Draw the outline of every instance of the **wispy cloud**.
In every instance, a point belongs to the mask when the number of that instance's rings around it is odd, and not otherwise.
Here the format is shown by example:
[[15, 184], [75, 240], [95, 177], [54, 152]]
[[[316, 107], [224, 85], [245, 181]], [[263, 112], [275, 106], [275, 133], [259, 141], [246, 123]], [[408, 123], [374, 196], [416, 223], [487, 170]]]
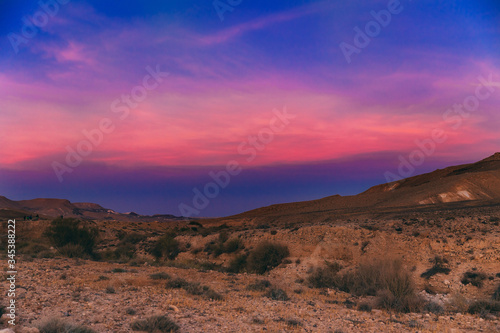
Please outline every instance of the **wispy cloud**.
[[327, 1], [323, 1], [305, 5], [286, 11], [265, 16], [225, 29], [212, 35], [200, 37], [200, 40], [203, 45], [214, 45], [228, 42], [243, 34], [254, 31], [261, 30], [274, 24], [285, 22], [324, 11], [332, 7]]

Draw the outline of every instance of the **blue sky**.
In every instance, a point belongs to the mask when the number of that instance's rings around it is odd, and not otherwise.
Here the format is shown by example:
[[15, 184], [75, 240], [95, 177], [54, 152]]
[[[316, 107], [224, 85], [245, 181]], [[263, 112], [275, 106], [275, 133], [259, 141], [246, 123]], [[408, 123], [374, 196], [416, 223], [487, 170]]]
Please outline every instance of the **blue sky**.
[[[0, 193], [11, 198], [58, 197], [76, 201], [94, 201], [120, 211], [181, 214], [179, 204], [192, 202], [194, 188], [202, 188], [211, 181], [208, 172], [222, 170], [230, 160], [240, 161], [243, 171], [204, 208], [199, 210], [198, 216], [227, 215], [273, 203], [314, 199], [336, 194], [353, 194], [386, 180], [384, 173], [398, 170], [401, 155], [407, 159], [416, 148], [415, 140], [427, 140], [435, 128], [445, 129], [447, 137], [412, 173], [417, 174], [455, 163], [479, 160], [499, 150], [498, 126], [500, 93], [493, 91], [455, 131], [442, 115], [455, 104], [463, 102], [481, 83], [479, 76], [495, 81], [482, 89], [499, 90], [500, 5], [494, 1], [401, 1], [399, 5], [391, 1], [290, 1], [284, 2], [242, 1], [220, 19], [212, 1], [114, 1], [73, 1], [60, 5], [57, 13], [38, 29], [37, 35], [13, 47], [12, 34], [23, 37], [22, 25], [41, 9], [37, 1], [3, 2], [0, 23], [0, 130], [4, 133], [0, 161]], [[296, 117], [269, 141], [251, 162], [238, 149], [240, 144], [250, 147], [249, 138], [267, 129], [277, 110], [287, 110]], [[400, 13], [391, 15], [391, 21], [371, 38], [369, 44], [350, 55], [350, 64], [340, 46], [342, 42], [355, 46], [356, 26], [366, 33], [366, 24], [374, 20], [372, 12], [386, 11], [391, 2]], [[149, 74], [148, 67], [169, 73], [122, 120], [110, 105], [126, 105], [122, 97], [139, 89]], [[88, 139], [82, 134], [98, 128], [103, 119], [110, 119], [113, 129], [74, 167], [66, 163], [67, 154]]]

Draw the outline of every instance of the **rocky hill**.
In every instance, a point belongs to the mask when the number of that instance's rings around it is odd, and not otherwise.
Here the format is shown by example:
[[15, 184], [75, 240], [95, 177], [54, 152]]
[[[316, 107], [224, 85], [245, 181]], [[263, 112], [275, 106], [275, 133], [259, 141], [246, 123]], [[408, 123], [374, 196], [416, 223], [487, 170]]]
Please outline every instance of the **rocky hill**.
[[330, 219], [351, 216], [370, 216], [382, 214], [394, 214], [406, 209], [430, 210], [447, 208], [474, 207], [500, 204], [500, 152], [476, 163], [454, 166], [443, 169], [439, 169], [433, 172], [389, 183], [375, 186], [360, 194], [351, 196], [344, 196], [336, 195], [317, 200], [274, 205], [257, 209], [226, 218], [226, 220], [237, 220], [241, 219], [254, 220], [260, 223], [283, 221], [293, 221], [304, 220], [316, 222], [326, 221]]

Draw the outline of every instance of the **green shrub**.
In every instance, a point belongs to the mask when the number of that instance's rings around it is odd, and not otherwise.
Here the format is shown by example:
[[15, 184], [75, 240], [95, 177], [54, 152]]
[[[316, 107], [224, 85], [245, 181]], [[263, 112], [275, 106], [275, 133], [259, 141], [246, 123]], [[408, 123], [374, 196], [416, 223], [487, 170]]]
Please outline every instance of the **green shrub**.
[[52, 221], [51, 225], [46, 230], [44, 234], [59, 251], [66, 246], [63, 250], [63, 254], [67, 254], [75, 256], [83, 256], [87, 255], [93, 257], [95, 256], [94, 249], [95, 251], [96, 242], [98, 238], [98, 229], [84, 226], [81, 225], [81, 221], [74, 219], [68, 219], [60, 218]]
[[174, 260], [180, 252], [179, 243], [175, 238], [175, 234], [167, 233], [158, 240], [150, 251], [150, 253], [158, 259], [164, 257], [170, 260]]
[[50, 319], [44, 322], [40, 325], [38, 327], [40, 333], [95, 333], [95, 331], [89, 328], [82, 326], [75, 325], [61, 320], [53, 318], [55, 319]]
[[250, 253], [247, 260], [247, 267], [248, 271], [259, 274], [263, 274], [268, 271], [276, 267], [282, 263], [283, 259], [289, 256], [289, 251], [287, 246], [266, 241], [264, 241], [257, 245]]
[[150, 333], [163, 332], [177, 332], [180, 330], [179, 326], [166, 315], [160, 316], [153, 316], [146, 319], [134, 321], [131, 325], [132, 330], [137, 331], [141, 331]]

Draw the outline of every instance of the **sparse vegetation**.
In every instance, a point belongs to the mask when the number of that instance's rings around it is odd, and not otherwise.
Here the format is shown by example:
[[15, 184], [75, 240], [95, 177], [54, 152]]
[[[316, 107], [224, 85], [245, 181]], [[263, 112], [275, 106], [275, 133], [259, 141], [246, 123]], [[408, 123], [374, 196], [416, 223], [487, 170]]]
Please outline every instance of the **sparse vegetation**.
[[431, 262], [434, 264], [432, 267], [423, 273], [421, 275], [422, 278], [429, 279], [433, 276], [437, 274], [444, 274], [448, 275], [450, 273], [451, 269], [447, 267], [448, 261], [448, 260], [442, 257], [438, 256], [435, 256]]
[[183, 289], [187, 292], [192, 295], [200, 295], [208, 299], [213, 300], [222, 300], [223, 296], [211, 289], [210, 287], [201, 285], [200, 283], [190, 282], [184, 279], [180, 278], [176, 278], [167, 282], [166, 287], [174, 289]]
[[108, 294], [115, 294], [116, 292], [115, 288], [112, 286], [107, 286], [105, 292]]
[[358, 307], [358, 311], [369, 312], [373, 311], [372, 310], [372, 306], [368, 303], [364, 302], [365, 303], [361, 303]]
[[459, 293], [456, 293], [452, 295], [452, 296], [449, 300], [449, 301], [447, 305], [447, 310], [448, 310], [455, 313], [463, 313], [467, 312], [469, 307], [469, 303], [465, 296]]
[[123, 262], [127, 262], [134, 258], [136, 253], [136, 247], [132, 244], [127, 244], [122, 242], [119, 244], [112, 250], [111, 249], [101, 252], [102, 259], [110, 261]]
[[247, 259], [247, 267], [248, 271], [259, 274], [263, 274], [281, 264], [284, 259], [289, 256], [289, 251], [287, 246], [266, 241], [264, 241], [256, 246], [256, 248], [251, 251]]
[[465, 272], [461, 280], [461, 283], [465, 285], [471, 284], [476, 287], [480, 288], [483, 286], [483, 282], [487, 277], [484, 273], [472, 271], [468, 271], [466, 272]]
[[336, 262], [334, 263], [326, 263], [326, 266], [322, 267], [317, 267], [308, 277], [307, 281], [309, 285], [314, 288], [331, 288], [338, 287], [340, 284], [339, 278], [337, 274], [342, 268], [342, 266]]
[[428, 302], [424, 305], [423, 310], [425, 312], [431, 313], [439, 315], [443, 313], [444, 313], [444, 307], [439, 304], [435, 302], [431, 301], [429, 302]]
[[196, 269], [202, 271], [214, 270], [215, 271], [224, 271], [221, 265], [205, 260], [193, 260], [182, 260], [168, 261], [161, 264], [169, 267], [174, 267], [184, 269]]
[[127, 272], [127, 270], [122, 268], [115, 268], [110, 271], [113, 273], [123, 273]]
[[283, 289], [277, 288], [272, 288], [268, 290], [268, 292], [264, 295], [267, 297], [273, 300], [282, 301], [288, 301], [289, 299], [288, 295], [287, 294]]
[[286, 322], [287, 326], [295, 328], [301, 327], [303, 326], [302, 322], [296, 319], [287, 319]]
[[76, 325], [56, 318], [52, 318], [43, 322], [38, 328], [40, 333], [95, 333], [95, 331], [89, 328], [82, 326]]
[[209, 254], [213, 254], [216, 258], [217, 257], [224, 253], [233, 253], [239, 250], [244, 248], [243, 243], [240, 238], [235, 238], [229, 239], [229, 234], [226, 230], [222, 230], [219, 234], [217, 241], [213, 241], [206, 244], [204, 251]]
[[131, 307], [129, 307], [125, 309], [125, 313], [128, 315], [135, 315], [137, 313], [135, 309]]
[[150, 250], [150, 253], [157, 259], [164, 257], [170, 260], [174, 260], [180, 252], [179, 243], [175, 238], [175, 234], [171, 233], [167, 233], [159, 239], [158, 239], [154, 245]]
[[131, 325], [132, 330], [137, 331], [141, 331], [150, 333], [165, 332], [177, 332], [180, 330], [179, 326], [166, 315], [160, 316], [153, 316], [146, 319], [134, 321]]
[[415, 312], [421, 309], [423, 302], [418, 296], [412, 280], [410, 272], [405, 270], [400, 260], [382, 260], [369, 263], [363, 263], [355, 270], [343, 274], [339, 274], [340, 268], [339, 264], [328, 264], [326, 267], [313, 270], [308, 279], [309, 285], [321, 288], [335, 288], [359, 296], [377, 296], [377, 305], [381, 308], [395, 310], [401, 312]]
[[496, 301], [500, 301], [500, 284], [495, 291], [492, 296], [492, 299]]
[[478, 314], [482, 317], [484, 317], [488, 315], [499, 315], [500, 311], [500, 302], [488, 300], [482, 300], [474, 302], [469, 306], [468, 311], [471, 314]]
[[257, 280], [253, 283], [248, 285], [246, 289], [248, 290], [255, 291], [264, 291], [268, 289], [271, 285], [271, 283], [267, 280]]
[[234, 257], [234, 258], [230, 260], [229, 265], [226, 270], [231, 273], [237, 273], [241, 272], [246, 268], [248, 255], [244, 254], [241, 254]]
[[69, 257], [75, 257], [79, 258], [86, 257], [95, 257], [95, 248], [97, 239], [99, 234], [97, 228], [92, 228], [82, 225], [81, 220], [60, 218], [52, 221], [51, 225], [45, 230], [45, 235], [56, 248], [58, 249], [60, 253]]
[[164, 272], [157, 272], [159, 273], [154, 273], [148, 276], [153, 280], [166, 280], [171, 278], [170, 275]]

